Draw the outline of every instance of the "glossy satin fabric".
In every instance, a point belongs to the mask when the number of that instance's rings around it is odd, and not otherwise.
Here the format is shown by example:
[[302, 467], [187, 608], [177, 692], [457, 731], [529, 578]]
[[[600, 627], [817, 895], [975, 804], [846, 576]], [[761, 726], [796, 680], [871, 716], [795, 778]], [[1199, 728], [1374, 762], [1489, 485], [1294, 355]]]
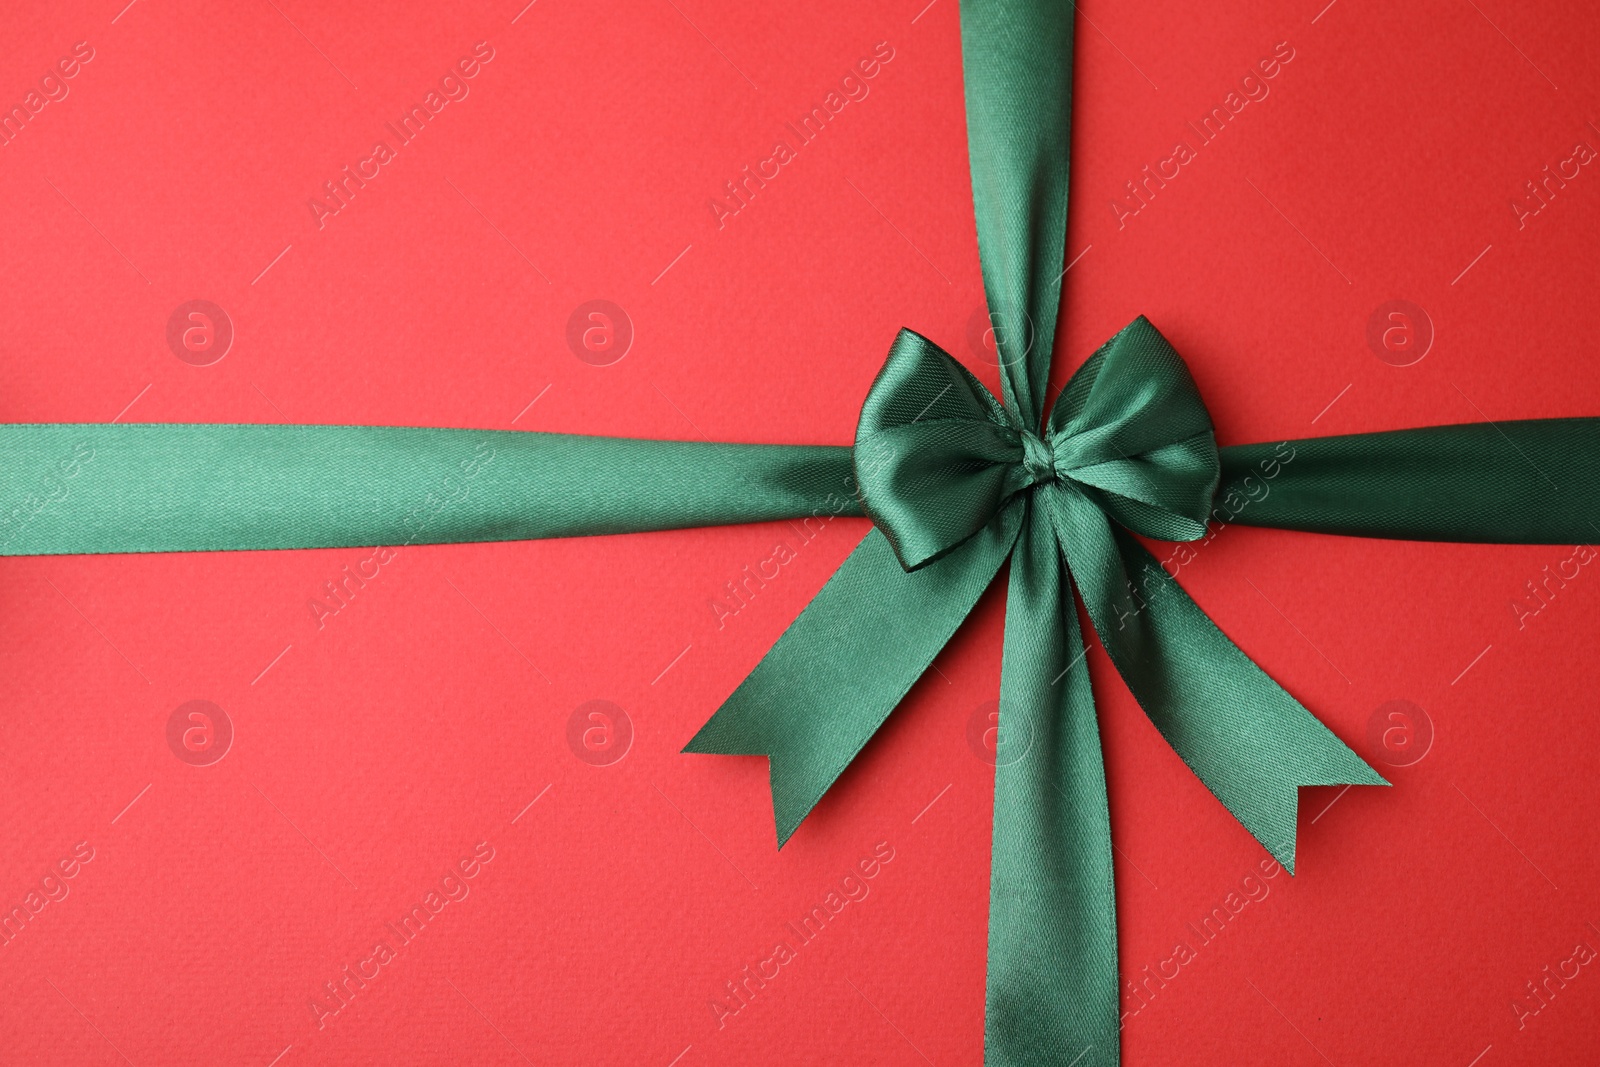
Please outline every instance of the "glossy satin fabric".
[[497, 541], [630, 532], [838, 514], [859, 515], [848, 447], [720, 444], [485, 430], [342, 426], [49, 424], [0, 426], [0, 555], [237, 550]]
[[993, 1064], [1114, 1064], [1118, 1057], [1118, 985], [1111, 839], [1098, 728], [1073, 593], [1076, 589], [1104, 649], [1160, 733], [1234, 816], [1292, 872], [1299, 786], [1385, 783], [1222, 634], [1130, 532], [1170, 541], [1202, 538], [1222, 470], [1209, 417], [1183, 360], [1143, 317], [1106, 342], [1070, 379], [1039, 432], [931, 341], [902, 330], [864, 405], [854, 450], [859, 492], [876, 528], [692, 742], [687, 751], [768, 754], [779, 840], [786, 840], [952, 635], [1004, 561], [1011, 558], [999, 724], [1007, 747], [996, 768], [987, 989], [986, 1062]]

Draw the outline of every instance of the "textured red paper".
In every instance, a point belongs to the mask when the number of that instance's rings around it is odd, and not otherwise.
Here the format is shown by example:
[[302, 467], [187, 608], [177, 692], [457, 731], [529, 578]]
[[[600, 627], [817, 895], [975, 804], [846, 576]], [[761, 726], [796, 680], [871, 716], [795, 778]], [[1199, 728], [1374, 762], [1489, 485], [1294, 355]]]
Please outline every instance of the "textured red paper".
[[[572, 541], [451, 547], [0, 561], [0, 754], [1, 1062], [23, 1064], [977, 1064], [981, 1058], [992, 767], [980, 743], [998, 683], [1004, 601], [993, 594], [786, 849], [776, 852], [763, 762], [678, 753], [867, 530], [843, 518], [804, 538], [788, 524]], [[448, 426], [846, 444], [863, 394], [900, 326], [927, 333], [989, 381], [966, 157], [957, 0], [755, 6], [718, 0], [416, 4], [98, 0], [8, 12], [0, 95], [12, 118], [0, 156], [0, 418], [10, 421], [233, 421]], [[1233, 527], [1203, 545], [1179, 577], [1234, 640], [1394, 782], [1394, 788], [1304, 791], [1299, 876], [1259, 877], [1263, 852], [1183, 767], [1094, 651], [1116, 841], [1127, 1064], [1515, 1064], [1586, 1063], [1600, 1034], [1596, 811], [1599, 567], [1572, 547], [1447, 546], [1339, 539]], [[1137, 313], [1147, 314], [1189, 360], [1225, 443], [1475, 420], [1600, 414], [1593, 360], [1600, 209], [1595, 63], [1600, 21], [1586, 4], [1440, 0], [1091, 4], [1078, 18], [1073, 197], [1057, 380]], [[835, 91], [854, 97], [806, 144], [789, 128]], [[847, 890], [851, 899], [807, 942], [787, 925]], [[391, 128], [432, 90], [441, 107], [406, 144]], [[735, 214], [724, 186], [749, 168], [771, 175]], [[323, 588], [347, 570], [373, 576], [334, 612]], [[1192, 930], [1219, 906], [1227, 921], [1209, 942]], [[1204, 144], [1195, 127], [1216, 107], [1226, 123]]]

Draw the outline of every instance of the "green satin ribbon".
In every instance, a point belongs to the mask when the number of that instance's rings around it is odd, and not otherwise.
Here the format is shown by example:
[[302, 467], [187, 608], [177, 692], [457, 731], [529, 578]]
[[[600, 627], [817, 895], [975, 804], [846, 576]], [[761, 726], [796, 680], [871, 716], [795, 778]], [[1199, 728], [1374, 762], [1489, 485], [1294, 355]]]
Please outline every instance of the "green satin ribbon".
[[1247, 830], [1293, 872], [1298, 787], [1383, 781], [1227, 639], [1134, 536], [1192, 542], [1213, 520], [1351, 535], [1503, 543], [1584, 543], [1600, 535], [1600, 419], [1556, 419], [1450, 426], [1217, 449], [1209, 417], [1182, 360], [1142, 317], [1109, 341], [1075, 373], [1045, 417], [1050, 351], [1056, 328], [1066, 220], [1073, 6], [1044, 0], [962, 0], [962, 36], [974, 202], [987, 303], [1008, 328], [998, 333], [1003, 403], [930, 340], [903, 330], [864, 404], [854, 447], [711, 444], [517, 432], [374, 427], [48, 424], [0, 426], [0, 555], [230, 550], [473, 542], [617, 533], [828, 515], [870, 515], [874, 528], [686, 750], [768, 755], [778, 842], [786, 841], [947, 642], [1009, 559], [1000, 713], [1009, 749], [1025, 753], [995, 768], [985, 1063], [1094, 1067], [1118, 1062], [1118, 982], [1111, 837], [1097, 724], [1073, 590], [1112, 662], [1168, 743]]
[[851, 491], [849, 447], [718, 444], [507, 431], [347, 426], [0, 424], [0, 555], [238, 550], [478, 542], [605, 534], [775, 520], [819, 514], [861, 514]]
[[864, 403], [854, 451], [860, 494], [876, 528], [691, 743], [687, 752], [767, 754], [779, 840], [786, 840], [953, 634], [1006, 558], [1012, 559], [1000, 697], [1000, 726], [1027, 754], [996, 766], [986, 1043], [988, 1064], [1116, 1063], [1118, 1047], [1118, 991], [1111, 839], [1095, 712], [1071, 589], [1076, 588], [1103, 647], [1156, 727], [1217, 798], [1292, 873], [1299, 786], [1386, 783], [1221, 633], [1130, 532], [1169, 541], [1204, 537], [1222, 467], [1210, 420], [1186, 366], [1155, 328], [1141, 317], [1104, 345], [1070, 378], [1040, 434], [931, 341], [903, 330]]

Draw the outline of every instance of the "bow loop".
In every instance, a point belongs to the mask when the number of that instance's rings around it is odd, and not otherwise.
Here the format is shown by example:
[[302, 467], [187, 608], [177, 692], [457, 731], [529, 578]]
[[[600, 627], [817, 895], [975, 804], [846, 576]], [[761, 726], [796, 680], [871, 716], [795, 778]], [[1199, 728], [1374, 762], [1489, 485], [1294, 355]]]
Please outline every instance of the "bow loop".
[[973, 536], [1016, 494], [1060, 478], [1071, 482], [1111, 519], [1137, 533], [1170, 541], [1202, 538], [1221, 470], [1210, 419], [1184, 362], [1149, 321], [1140, 317], [1101, 347], [1069, 381], [1051, 416], [1049, 433], [1040, 438], [953, 358], [916, 332], [902, 329], [866, 398], [857, 431], [854, 457], [863, 509], [883, 532], [907, 571], [932, 562]]
[[935, 344], [911, 330], [901, 330], [865, 400], [856, 433], [855, 466], [864, 511], [884, 533], [904, 569], [911, 571], [938, 559], [983, 529], [1009, 498], [1034, 482], [1026, 461], [1032, 455], [1011, 413], [968, 371]]
[[1070, 379], [1050, 416], [1050, 436], [1060, 477], [1075, 483], [1107, 516], [1136, 533], [1163, 540], [1186, 541], [1203, 537], [1221, 469], [1210, 418], [1185, 362], [1147, 318], [1140, 316], [1099, 348]]

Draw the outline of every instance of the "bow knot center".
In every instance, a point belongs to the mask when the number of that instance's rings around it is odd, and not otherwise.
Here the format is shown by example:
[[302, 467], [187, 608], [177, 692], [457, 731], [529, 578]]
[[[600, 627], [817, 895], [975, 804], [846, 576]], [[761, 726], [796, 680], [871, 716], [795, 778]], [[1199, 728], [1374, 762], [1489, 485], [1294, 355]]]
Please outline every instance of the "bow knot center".
[[1221, 467], [1209, 417], [1183, 360], [1142, 316], [1105, 343], [1068, 379], [1042, 426], [1032, 406], [1008, 408], [962, 365], [929, 340], [907, 329], [900, 332], [862, 407], [855, 440], [855, 469], [863, 510], [887, 538], [902, 566], [909, 572], [937, 560], [983, 530], [1004, 509], [1024, 504], [1023, 495], [1044, 486], [1037, 503], [1056, 519], [1062, 507], [1081, 517], [1094, 511], [1134, 533], [1163, 540], [1184, 541], [1203, 538]]
[[1056, 480], [1055, 451], [1047, 441], [1035, 434], [1025, 431], [1020, 434], [1024, 451], [1022, 463], [1030, 478], [1029, 486]]

